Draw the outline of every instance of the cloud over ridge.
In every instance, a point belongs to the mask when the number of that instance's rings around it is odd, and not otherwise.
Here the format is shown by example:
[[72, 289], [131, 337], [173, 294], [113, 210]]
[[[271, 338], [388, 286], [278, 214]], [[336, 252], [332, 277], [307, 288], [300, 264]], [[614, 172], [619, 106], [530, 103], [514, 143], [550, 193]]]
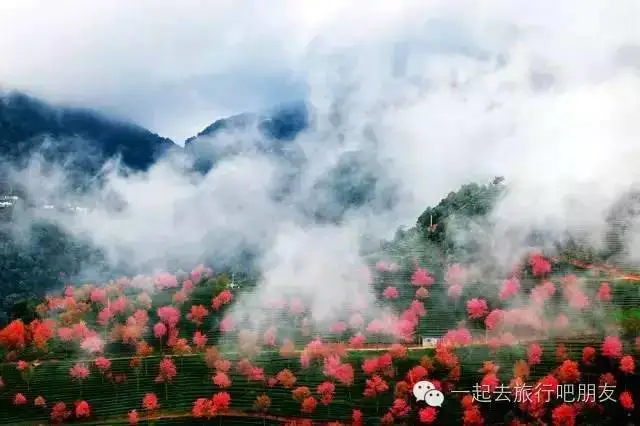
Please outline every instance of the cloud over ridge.
[[[491, 219], [499, 225], [493, 237], [512, 247], [520, 244], [504, 229], [544, 227], [560, 239], [566, 231], [602, 234], [605, 209], [638, 178], [640, 103], [634, 95], [640, 87], [638, 50], [640, 35], [631, 17], [638, 6], [632, 1], [536, 2], [404, 1], [380, 4], [352, 2], [287, 2], [280, 8], [268, 8], [261, 2], [247, 0], [238, 2], [208, 2], [160, 3], [157, 9], [144, 2], [101, 2], [77, 24], [67, 26], [74, 14], [87, 10], [80, 2], [64, 2], [45, 22], [30, 9], [40, 2], [10, 2], [3, 5], [13, 39], [0, 43], [0, 55], [17, 59], [0, 70], [0, 82], [67, 102], [88, 102], [174, 136], [195, 133], [194, 126], [204, 127], [218, 115], [265, 108], [287, 98], [305, 98], [313, 108], [311, 125], [292, 142], [306, 160], [294, 187], [284, 199], [273, 198], [286, 166], [277, 158], [249, 149], [224, 159], [204, 177], [188, 174], [175, 158], [167, 158], [145, 173], [122, 176], [117, 167], [105, 174], [105, 186], [87, 194], [70, 193], [64, 182], [64, 169], [46, 177], [34, 166], [17, 173], [29, 191], [60, 200], [97, 207], [86, 213], [52, 218], [71, 233], [84, 236], [106, 251], [111, 261], [167, 267], [199, 258], [206, 247], [224, 258], [248, 244], [264, 251], [262, 293], [300, 291], [320, 302], [326, 300], [349, 299], [362, 283], [342, 277], [342, 267], [363, 267], [362, 259], [351, 257], [363, 236], [390, 237], [398, 226], [412, 223], [422, 210], [462, 184], [505, 175], [511, 188]], [[307, 212], [337, 202], [316, 185], [349, 155], [361, 160], [351, 180], [359, 183], [372, 173], [388, 183], [374, 186], [372, 199], [348, 211], [337, 224], [319, 223]], [[249, 130], [197, 141], [204, 144], [259, 138]], [[101, 206], [105, 192], [117, 194], [127, 207], [118, 213]], [[61, 72], [44, 72], [53, 39], [61, 45], [54, 62]], [[390, 205], [379, 202], [392, 186], [395, 197]]]

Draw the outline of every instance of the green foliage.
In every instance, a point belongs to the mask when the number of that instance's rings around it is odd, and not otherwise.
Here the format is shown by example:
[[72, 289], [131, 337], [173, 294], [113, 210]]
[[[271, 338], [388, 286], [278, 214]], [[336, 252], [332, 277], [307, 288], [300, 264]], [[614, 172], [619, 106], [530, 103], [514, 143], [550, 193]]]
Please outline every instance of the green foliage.
[[418, 217], [416, 225], [408, 229], [402, 228], [397, 230], [393, 240], [382, 243], [382, 249], [386, 256], [396, 259], [410, 259], [415, 258], [423, 264], [428, 265], [442, 264], [446, 260], [463, 261], [477, 250], [472, 241], [463, 241], [460, 237], [463, 232], [470, 232], [475, 222], [481, 222], [486, 219], [505, 190], [502, 177], [497, 177], [490, 184], [482, 185], [472, 183], [464, 185], [457, 191], [450, 193], [434, 207], [429, 207]]
[[612, 294], [613, 298], [613, 301], [615, 305], [624, 309], [631, 309], [635, 308], [640, 300], [640, 286], [636, 283], [620, 283], [613, 286]]
[[217, 295], [224, 290], [229, 288], [229, 286], [231, 282], [227, 275], [225, 274], [221, 274], [221, 275], [215, 278], [215, 281], [213, 286], [214, 290], [214, 295]]
[[[7, 94], [0, 94], [0, 157], [12, 162], [23, 160], [43, 147], [39, 145], [47, 136], [56, 139], [48, 158], [62, 158], [70, 154], [79, 158], [74, 164], [88, 174], [93, 174], [98, 171], [106, 159], [120, 153], [125, 164], [134, 169], [147, 169], [160, 154], [175, 146], [173, 142], [138, 126], [110, 119], [90, 110], [56, 107], [21, 93], [15, 92]], [[83, 143], [76, 143], [75, 138], [80, 138]]]
[[[431, 217], [433, 217], [433, 223], [438, 224], [455, 215], [471, 217], [485, 216], [491, 212], [499, 196], [504, 188], [501, 180], [496, 185], [495, 181], [487, 185], [480, 185], [476, 183], [471, 183], [463, 185], [458, 191], [449, 193], [436, 207], [426, 209], [420, 216], [417, 221], [418, 227], [424, 231], [432, 224]], [[438, 236], [446, 232], [446, 224], [443, 226], [438, 226], [439, 229], [432, 233], [433, 236]]]
[[631, 338], [640, 335], [640, 309], [636, 308], [629, 308], [625, 309], [621, 309], [615, 312], [615, 319], [620, 325], [623, 336]]
[[40, 300], [33, 297], [29, 297], [18, 301], [11, 306], [8, 314], [10, 319], [22, 319], [23, 322], [28, 323], [33, 320], [38, 318], [36, 308], [40, 302]]
[[206, 293], [213, 297], [217, 296], [221, 292], [230, 287], [231, 280], [229, 279], [227, 275], [223, 273], [223, 274], [213, 277], [209, 279], [202, 285], [196, 287], [196, 291]]
[[606, 244], [604, 250], [602, 250], [602, 256], [609, 258], [614, 258], [624, 253], [627, 248], [627, 240], [628, 234], [633, 228], [633, 224], [640, 214], [640, 190], [633, 188], [631, 190], [619, 197], [610, 209], [607, 219], [608, 227], [605, 240]]
[[35, 223], [30, 229], [30, 240], [24, 241], [9, 231], [0, 228], [0, 313], [4, 313], [4, 318], [0, 317], [0, 324], [4, 323], [7, 319], [8, 312], [14, 304], [32, 298], [42, 298], [46, 291], [56, 288], [61, 288], [68, 276], [73, 276], [81, 271], [85, 265], [91, 264], [96, 272], [102, 262], [101, 254], [82, 241], [72, 238], [60, 229], [54, 226]]
[[[385, 256], [395, 259], [410, 257], [414, 257], [424, 264], [429, 264], [444, 260], [448, 263], [462, 263], [473, 261], [481, 250], [475, 242], [482, 239], [481, 235], [474, 236], [474, 232], [483, 229], [490, 229], [489, 216], [500, 199], [508, 190], [503, 177], [496, 177], [490, 184], [470, 183], [463, 185], [456, 191], [452, 191], [435, 206], [426, 208], [418, 218], [415, 226], [408, 228], [399, 228], [393, 239], [382, 243], [381, 248]], [[559, 255], [589, 263], [607, 263], [620, 264], [619, 259], [626, 249], [625, 239], [633, 220], [640, 215], [640, 191], [636, 190], [628, 193], [612, 206], [607, 220], [609, 229], [607, 235], [605, 249], [597, 250], [588, 239], [566, 236], [561, 242], [557, 242], [555, 249]], [[532, 232], [528, 239], [534, 244], [544, 236]]]

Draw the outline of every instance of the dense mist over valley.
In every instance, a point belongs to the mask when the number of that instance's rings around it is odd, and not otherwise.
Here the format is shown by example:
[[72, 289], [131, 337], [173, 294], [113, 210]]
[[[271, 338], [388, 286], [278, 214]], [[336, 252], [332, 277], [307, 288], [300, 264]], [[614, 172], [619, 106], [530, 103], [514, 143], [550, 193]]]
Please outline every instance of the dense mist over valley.
[[[640, 34], [638, 1], [400, 0], [391, 2], [282, 0], [277, 7], [257, 0], [56, 2], [6, 0], [0, 8], [0, 116], [0, 424], [84, 422], [127, 424], [218, 419], [220, 424], [349, 425], [626, 424], [640, 414], [636, 358], [640, 353], [640, 168]], [[480, 404], [469, 395], [475, 381], [491, 389], [552, 385], [554, 400]], [[561, 401], [567, 385], [614, 386], [616, 401]], [[434, 405], [411, 390], [424, 385]]]
[[[506, 265], [530, 246], [532, 230], [540, 236], [535, 244], [548, 249], [570, 237], [584, 239], [598, 251], [606, 247], [610, 206], [624, 195], [637, 179], [637, 101], [630, 94], [639, 82], [630, 47], [637, 42], [636, 28], [619, 13], [632, 3], [622, 2], [596, 19], [599, 1], [582, 4], [581, 33], [565, 33], [563, 20], [544, 14], [542, 5], [526, 6], [527, 14], [511, 3], [497, 2], [482, 12], [489, 19], [478, 21], [465, 1], [421, 6], [411, 2], [383, 11], [374, 7], [365, 13], [370, 26], [348, 32], [350, 26], [324, 9], [307, 46], [297, 41], [286, 62], [305, 88], [295, 103], [276, 95], [268, 109], [258, 102], [230, 118], [211, 117], [209, 125], [183, 145], [91, 110], [55, 106], [16, 92], [6, 92], [0, 105], [3, 176], [8, 191], [43, 207], [20, 212], [2, 226], [16, 241], [33, 247], [35, 223], [46, 223], [102, 253], [100, 267], [82, 261], [71, 274], [90, 277], [100, 268], [132, 271], [173, 270], [214, 258], [221, 267], [252, 257], [262, 277], [282, 267], [274, 257], [288, 263], [288, 252], [311, 238], [319, 257], [346, 250], [356, 255], [363, 243], [391, 238], [400, 226], [410, 226], [426, 208], [467, 182], [489, 183], [495, 176], [506, 176], [507, 191], [477, 220], [461, 205], [435, 219], [463, 241], [481, 239], [478, 251], [489, 240], [495, 257], [488, 261]], [[86, 83], [51, 79], [51, 89], [25, 88], [66, 104], [79, 103], [76, 97], [63, 98], [63, 87], [78, 95]], [[293, 287], [310, 280], [309, 291], [321, 295], [326, 280], [302, 265], [287, 273]], [[630, 214], [618, 258], [638, 259], [635, 214]], [[23, 88], [25, 82], [14, 78], [21, 63], [0, 73], [7, 87]], [[595, 19], [613, 29], [607, 39], [587, 30]], [[293, 15], [275, 14], [273, 23], [293, 22]], [[557, 17], [570, 10], [571, 2], [557, 7]], [[104, 43], [99, 30], [91, 36]], [[239, 47], [253, 53], [253, 44]], [[316, 262], [312, 255], [303, 262]]]

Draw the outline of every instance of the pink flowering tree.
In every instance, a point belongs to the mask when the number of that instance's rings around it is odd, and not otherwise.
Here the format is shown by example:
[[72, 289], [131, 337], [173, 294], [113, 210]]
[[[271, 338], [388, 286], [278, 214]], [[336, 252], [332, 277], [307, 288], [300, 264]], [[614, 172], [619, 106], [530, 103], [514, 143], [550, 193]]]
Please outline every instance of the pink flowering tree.
[[81, 363], [76, 363], [70, 368], [69, 373], [72, 379], [78, 383], [79, 389], [80, 399], [82, 399], [82, 383], [88, 378], [90, 373], [88, 368], [85, 364]]
[[172, 358], [167, 356], [160, 361], [159, 366], [159, 373], [155, 379], [155, 383], [164, 383], [165, 391], [165, 399], [168, 400], [168, 385], [172, 382], [173, 378], [177, 375], [177, 370], [174, 362]]

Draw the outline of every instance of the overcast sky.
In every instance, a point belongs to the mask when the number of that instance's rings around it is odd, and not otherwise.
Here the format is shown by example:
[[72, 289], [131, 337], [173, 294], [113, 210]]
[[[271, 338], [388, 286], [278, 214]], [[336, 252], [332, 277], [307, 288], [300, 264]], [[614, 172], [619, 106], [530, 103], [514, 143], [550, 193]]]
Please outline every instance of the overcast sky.
[[43, 0], [7, 0], [0, 2], [0, 84], [6, 89], [24, 89], [53, 101], [93, 106], [133, 120], [179, 142], [192, 135], [219, 117], [254, 109], [262, 109], [284, 101], [302, 98], [305, 90], [305, 68], [314, 44], [322, 37], [330, 43], [351, 44], [364, 37], [378, 37], [385, 28], [399, 29], [398, 22], [420, 3], [402, 1], [370, 3], [362, 1], [230, 0], [114, 0], [102, 1], [63, 0], [54, 2]]
[[[589, 56], [610, 52], [609, 43], [638, 38], [634, 17], [638, 16], [638, 4], [632, 0], [604, 1], [561, 1], [379, 0], [93, 0], [3, 0], [0, 5], [0, 87], [24, 89], [49, 100], [95, 107], [132, 120], [179, 142], [192, 135], [219, 117], [250, 110], [266, 108], [287, 100], [302, 98], [312, 82], [326, 77], [335, 53], [349, 51], [349, 55], [371, 61], [370, 77], [403, 72], [402, 57], [409, 53], [418, 56], [427, 52], [449, 55], [483, 49], [495, 50], [497, 45], [512, 41], [504, 34], [544, 27], [550, 39], [525, 47], [537, 55], [536, 49], [546, 48], [544, 61], [559, 55], [571, 55], [571, 66], [584, 66], [586, 48], [591, 49]], [[581, 37], [592, 46], [574, 43]], [[482, 33], [482, 38], [470, 35], [477, 31]]]

